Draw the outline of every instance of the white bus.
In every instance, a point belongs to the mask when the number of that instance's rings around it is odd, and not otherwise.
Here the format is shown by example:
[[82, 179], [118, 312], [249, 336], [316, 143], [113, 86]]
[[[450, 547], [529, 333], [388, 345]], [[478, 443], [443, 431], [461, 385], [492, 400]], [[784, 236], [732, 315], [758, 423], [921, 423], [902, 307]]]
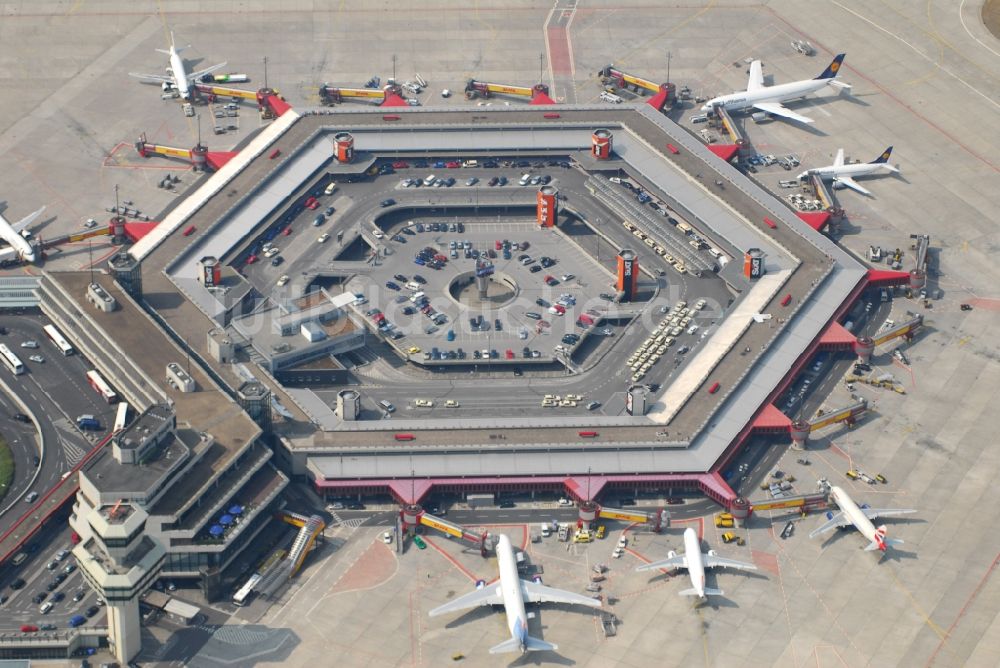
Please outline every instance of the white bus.
[[253, 593], [254, 589], [263, 577], [259, 573], [254, 573], [244, 585], [234, 594], [233, 603], [238, 606], [243, 606], [250, 601], [249, 600]]
[[62, 335], [54, 325], [48, 324], [43, 327], [43, 330], [55, 346], [60, 349], [60, 350], [64, 356], [68, 356], [74, 354], [74, 349]]
[[109, 386], [96, 370], [89, 370], [86, 375], [90, 386], [96, 391], [110, 404], [116, 403], [118, 399], [116, 392]]
[[9, 347], [4, 344], [0, 344], [0, 357], [9, 370], [14, 374], [17, 375], [23, 374], [26, 369], [20, 359], [11, 351]]
[[116, 417], [112, 433], [123, 431], [127, 423], [127, 415], [129, 407], [128, 402], [120, 402], [117, 408]]

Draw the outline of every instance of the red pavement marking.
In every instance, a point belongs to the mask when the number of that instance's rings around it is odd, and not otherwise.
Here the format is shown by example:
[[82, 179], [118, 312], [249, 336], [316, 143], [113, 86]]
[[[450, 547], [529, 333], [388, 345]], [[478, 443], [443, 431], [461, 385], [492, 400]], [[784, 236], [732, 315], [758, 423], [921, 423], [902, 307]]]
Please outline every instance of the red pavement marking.
[[995, 311], [1000, 311], [1000, 299], [984, 298], [974, 298], [967, 302], [975, 308], [980, 308]]
[[450, 555], [442, 549], [434, 542], [428, 539], [425, 535], [423, 538], [426, 543], [433, 548], [446, 559], [450, 562], [473, 582], [477, 582], [480, 578], [478, 578], [470, 571]]
[[754, 563], [763, 570], [767, 570], [777, 577], [780, 573], [778, 562], [777, 555], [771, 553], [753, 550], [751, 550], [751, 556]]
[[383, 542], [373, 542], [331, 589], [330, 593], [369, 589], [388, 580], [396, 572], [396, 563], [391, 551]]
[[937, 656], [945, 644], [951, 636], [955, 628], [964, 616], [968, 608], [976, 599], [990, 577], [1000, 563], [1000, 554], [998, 554], [990, 565], [977, 586], [970, 594], [965, 603], [939, 643], [935, 650], [929, 658], [925, 666], [929, 666], [933, 664]]
[[555, 27], [548, 27], [546, 31], [549, 50], [549, 56], [553, 74], [569, 76], [571, 73], [571, 63], [569, 41], [569, 36], [565, 27], [561, 26]]

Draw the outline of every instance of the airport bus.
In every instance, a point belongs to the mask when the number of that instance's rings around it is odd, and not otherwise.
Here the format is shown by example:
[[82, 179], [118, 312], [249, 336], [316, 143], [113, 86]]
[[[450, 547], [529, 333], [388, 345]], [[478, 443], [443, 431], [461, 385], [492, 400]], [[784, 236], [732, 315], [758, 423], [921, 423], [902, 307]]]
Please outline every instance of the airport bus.
[[124, 430], [127, 422], [127, 415], [129, 406], [127, 402], [122, 402], [118, 404], [114, 426], [112, 433], [116, 433]]
[[74, 354], [74, 349], [62, 335], [54, 325], [48, 324], [43, 327], [44, 332], [56, 347], [61, 351], [64, 356], [68, 356]]
[[24, 373], [25, 367], [19, 358], [11, 351], [9, 347], [4, 344], [0, 344], [0, 357], [9, 370], [15, 375], [19, 375]]
[[107, 403], [112, 404], [118, 402], [118, 397], [116, 393], [106, 382], [96, 370], [89, 370], [86, 375], [90, 386], [96, 391], [105, 399]]
[[234, 605], [242, 607], [248, 603], [253, 593], [254, 589], [262, 579], [261, 575], [255, 572], [244, 585], [234, 594], [233, 601]]

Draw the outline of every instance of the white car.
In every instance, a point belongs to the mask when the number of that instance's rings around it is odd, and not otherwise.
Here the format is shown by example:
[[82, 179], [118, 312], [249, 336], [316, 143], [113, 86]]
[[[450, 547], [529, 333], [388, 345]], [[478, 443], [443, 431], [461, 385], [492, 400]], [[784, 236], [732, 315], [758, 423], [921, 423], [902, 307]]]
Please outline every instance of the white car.
[[380, 239], [384, 238], [384, 235], [382, 231], [378, 230], [373, 230], [372, 234], [375, 238]]
[[385, 544], [391, 544], [393, 541], [393, 535], [391, 531], [385, 531], [382, 536], [382, 539]]
[[45, 359], [40, 355], [35, 354], [30, 356], [29, 359], [30, 360], [37, 363], [44, 363]]
[[277, 283], [277, 287], [281, 287], [287, 284], [290, 280], [288, 275], [283, 275], [278, 279]]
[[424, 399], [415, 399], [414, 403], [416, 407], [421, 407], [430, 408], [434, 405], [433, 401]]
[[272, 257], [280, 252], [278, 248], [272, 246], [264, 251], [264, 257], [268, 258]]
[[318, 237], [317, 242], [320, 243], [325, 243], [330, 237], [329, 233], [324, 233]]
[[460, 404], [455, 400], [448, 399], [445, 403], [445, 407], [454, 408], [459, 408]]
[[560, 506], [571, 506], [574, 504], [573, 503], [570, 499], [566, 498], [560, 498], [558, 502]]
[[448, 89], [443, 89], [441, 93], [442, 98], [447, 98], [451, 96], [451, 91]]
[[21, 343], [20, 346], [23, 348], [31, 349], [35, 349], [39, 348], [38, 342], [33, 340], [29, 340]]
[[567, 273], [569, 274], [564, 274], [560, 277], [562, 282], [567, 282], [575, 278], [575, 275], [571, 274]]
[[617, 559], [622, 557], [624, 551], [620, 548], [616, 547], [612, 553], [612, 557]]

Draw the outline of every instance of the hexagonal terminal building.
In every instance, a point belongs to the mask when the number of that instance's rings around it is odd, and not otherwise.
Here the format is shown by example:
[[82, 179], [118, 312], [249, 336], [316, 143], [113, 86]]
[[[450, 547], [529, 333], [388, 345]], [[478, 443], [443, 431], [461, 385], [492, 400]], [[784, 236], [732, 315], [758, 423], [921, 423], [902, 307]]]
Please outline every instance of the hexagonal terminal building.
[[141, 649], [141, 634], [138, 601], [139, 597], [159, 576], [166, 554], [165, 546], [145, 533], [147, 513], [131, 504], [119, 502], [113, 505], [103, 505], [93, 510], [85, 517], [92, 531], [91, 538], [74, 547], [73, 553], [85, 580], [94, 591], [107, 602], [109, 644], [117, 659], [124, 664], [131, 661]]

